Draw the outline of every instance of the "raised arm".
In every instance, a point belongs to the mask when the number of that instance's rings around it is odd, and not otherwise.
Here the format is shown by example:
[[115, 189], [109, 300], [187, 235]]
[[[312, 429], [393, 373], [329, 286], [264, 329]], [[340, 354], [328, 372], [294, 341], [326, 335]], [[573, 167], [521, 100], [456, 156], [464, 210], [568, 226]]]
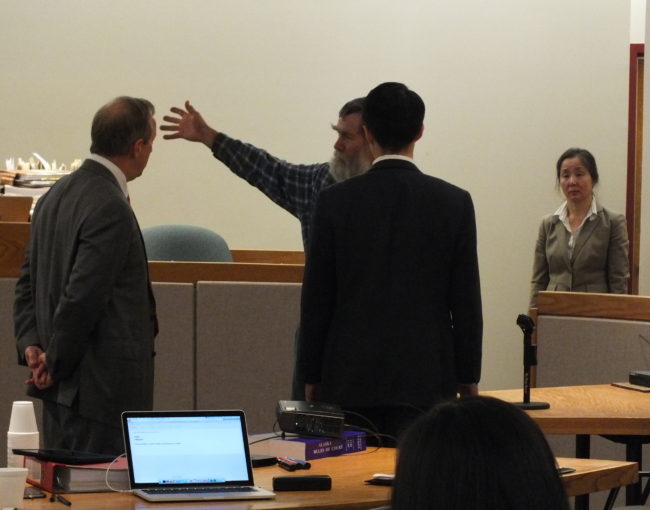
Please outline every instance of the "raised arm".
[[258, 189], [274, 202], [300, 220], [303, 232], [303, 238], [306, 242], [312, 211], [317, 196], [321, 189], [334, 183], [334, 179], [330, 172], [328, 163], [323, 163], [303, 165], [290, 163], [274, 156], [264, 150], [252, 145], [232, 138], [210, 127], [190, 102], [186, 100], [185, 109], [173, 107], [169, 110], [176, 116], [167, 115], [162, 118], [167, 124], [161, 125], [160, 129], [169, 133], [162, 136], [166, 139], [182, 138], [191, 141], [198, 141], [210, 148], [214, 156], [236, 174]]

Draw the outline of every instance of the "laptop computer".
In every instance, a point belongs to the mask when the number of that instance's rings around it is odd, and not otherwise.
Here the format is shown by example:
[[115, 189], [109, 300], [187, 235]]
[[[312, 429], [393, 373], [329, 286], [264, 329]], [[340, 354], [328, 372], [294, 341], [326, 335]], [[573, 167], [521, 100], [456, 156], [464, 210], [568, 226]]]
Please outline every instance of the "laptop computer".
[[127, 411], [122, 414], [122, 423], [132, 492], [145, 500], [154, 502], [250, 499], [271, 499], [275, 497], [274, 493], [254, 485], [244, 412], [239, 410], [211, 411], [193, 411]]

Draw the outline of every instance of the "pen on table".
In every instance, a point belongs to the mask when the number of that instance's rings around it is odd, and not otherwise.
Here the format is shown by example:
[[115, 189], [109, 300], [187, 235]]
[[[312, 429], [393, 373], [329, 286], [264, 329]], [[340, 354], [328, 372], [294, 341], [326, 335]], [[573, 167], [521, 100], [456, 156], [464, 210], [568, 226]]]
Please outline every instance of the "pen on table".
[[287, 457], [288, 459], [301, 465], [303, 469], [307, 469], [311, 467], [310, 463], [304, 460], [292, 457]]
[[72, 503], [62, 495], [58, 494], [56, 497], [57, 500], [63, 504], [67, 506], [71, 506]]
[[300, 466], [299, 469], [308, 469], [312, 466], [311, 465], [310, 463], [304, 460], [296, 458], [290, 457], [286, 457], [288, 460], [296, 463]]
[[278, 465], [282, 468], [289, 471], [293, 471], [299, 468], [300, 466], [298, 463], [285, 457], [277, 457]]

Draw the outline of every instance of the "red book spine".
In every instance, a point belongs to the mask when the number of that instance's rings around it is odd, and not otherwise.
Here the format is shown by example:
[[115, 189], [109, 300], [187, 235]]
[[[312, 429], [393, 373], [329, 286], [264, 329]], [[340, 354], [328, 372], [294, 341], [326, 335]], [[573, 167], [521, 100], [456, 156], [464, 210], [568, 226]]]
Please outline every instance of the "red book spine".
[[59, 464], [55, 462], [44, 461], [33, 457], [25, 457], [25, 466], [28, 470], [27, 478], [27, 482], [33, 485], [37, 486], [50, 492], [56, 491], [59, 487], [55, 487], [55, 469]]

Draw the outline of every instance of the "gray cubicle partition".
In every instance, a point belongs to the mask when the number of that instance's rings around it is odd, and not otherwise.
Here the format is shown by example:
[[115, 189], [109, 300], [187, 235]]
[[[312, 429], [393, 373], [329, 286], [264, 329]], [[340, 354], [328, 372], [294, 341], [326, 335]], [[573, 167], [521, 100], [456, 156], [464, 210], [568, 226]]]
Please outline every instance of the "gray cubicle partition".
[[650, 323], [642, 321], [574, 317], [540, 316], [537, 324], [538, 352], [537, 385], [541, 387], [589, 384], [608, 384], [612, 382], [623, 382], [628, 380], [629, 371], [635, 369], [650, 370]]
[[[545, 387], [595, 384], [607, 384], [627, 381], [629, 371], [635, 369], [650, 370], [650, 323], [643, 321], [540, 315], [537, 324], [538, 363], [537, 370], [537, 387]], [[591, 458], [625, 460], [625, 446], [597, 436], [591, 436]], [[568, 436], [549, 436], [549, 442], [556, 456], [575, 457], [575, 443], [573, 438]], [[592, 496], [592, 503], [595, 508], [601, 508], [604, 501], [604, 493]], [[646, 469], [650, 466], [650, 444], [644, 448], [643, 464]], [[622, 504], [624, 491], [620, 492], [617, 501]]]
[[156, 355], [155, 359], [154, 408], [158, 410], [194, 409], [196, 400], [194, 383], [195, 375], [195, 292], [194, 285], [190, 283], [153, 283], [152, 285], [156, 301], [159, 326], [159, 333], [155, 342]]
[[34, 400], [37, 420], [40, 430], [41, 420], [41, 408], [40, 401], [29, 398], [25, 395], [25, 388], [24, 381], [30, 376], [26, 367], [18, 365], [13, 328], [13, 313], [14, 291], [17, 279], [13, 278], [0, 278], [0, 361], [1, 365], [0, 374], [0, 466], [6, 466], [7, 442], [6, 438], [13, 401], [18, 400]]
[[278, 400], [290, 398], [294, 358], [294, 345], [299, 316], [301, 284], [295, 283], [223, 282], [198, 282], [196, 290], [196, 368], [197, 408], [239, 408], [245, 411], [250, 431], [254, 433], [270, 431], [275, 423], [275, 408]]

